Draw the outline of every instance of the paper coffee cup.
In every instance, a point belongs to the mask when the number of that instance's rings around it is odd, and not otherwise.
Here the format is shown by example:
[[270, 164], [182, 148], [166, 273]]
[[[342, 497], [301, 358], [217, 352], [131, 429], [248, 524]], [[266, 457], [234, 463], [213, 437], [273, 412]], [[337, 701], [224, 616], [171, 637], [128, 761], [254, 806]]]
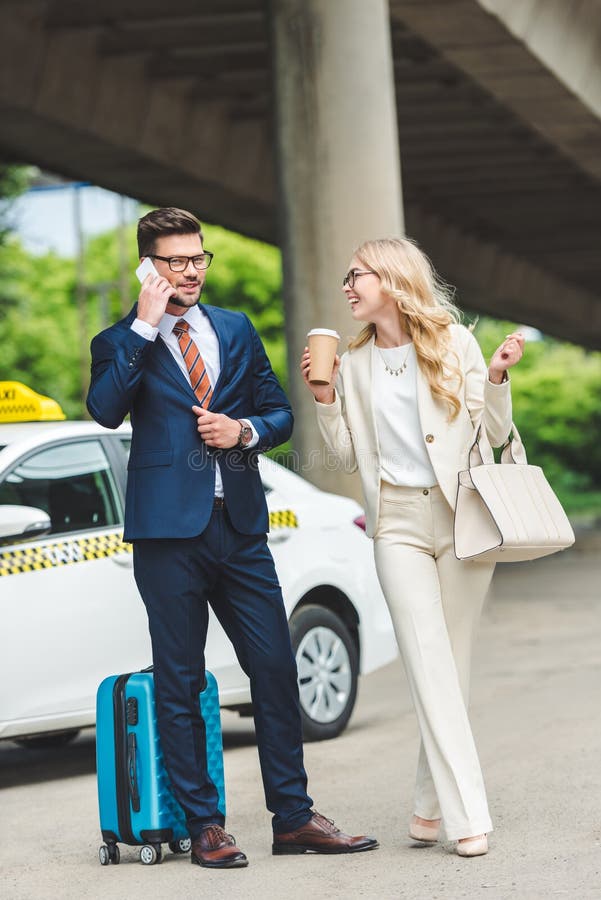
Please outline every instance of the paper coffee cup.
[[311, 361], [309, 373], [309, 383], [314, 384], [326, 384], [330, 382], [336, 354], [340, 337], [336, 331], [322, 328], [317, 328], [310, 331], [307, 335]]

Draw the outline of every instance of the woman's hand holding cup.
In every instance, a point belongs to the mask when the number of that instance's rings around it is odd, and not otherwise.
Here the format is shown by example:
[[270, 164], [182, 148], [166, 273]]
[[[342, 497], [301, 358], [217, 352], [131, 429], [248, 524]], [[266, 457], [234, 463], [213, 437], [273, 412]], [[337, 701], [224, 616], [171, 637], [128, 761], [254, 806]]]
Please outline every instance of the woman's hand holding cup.
[[340, 365], [340, 359], [336, 353], [340, 338], [339, 334], [334, 330], [323, 328], [314, 328], [307, 335], [308, 344], [305, 348], [301, 363], [301, 373], [304, 380], [318, 402], [325, 403], [333, 403], [335, 398], [334, 391], [334, 384]]
[[328, 404], [333, 403], [335, 398], [334, 386], [340, 365], [340, 358], [336, 353], [330, 379], [328, 383], [312, 383], [309, 379], [311, 362], [311, 358], [309, 348], [305, 347], [301, 358], [300, 367], [302, 377], [305, 383], [313, 395], [316, 401]]

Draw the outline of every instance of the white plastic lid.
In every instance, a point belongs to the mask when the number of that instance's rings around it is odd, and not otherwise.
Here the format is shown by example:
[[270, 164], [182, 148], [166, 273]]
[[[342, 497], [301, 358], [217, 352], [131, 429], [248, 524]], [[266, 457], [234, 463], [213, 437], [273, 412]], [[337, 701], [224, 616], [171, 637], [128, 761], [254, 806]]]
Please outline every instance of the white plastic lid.
[[334, 330], [327, 329], [323, 328], [316, 328], [307, 333], [307, 337], [314, 335], [324, 335], [333, 337], [340, 341], [340, 335]]

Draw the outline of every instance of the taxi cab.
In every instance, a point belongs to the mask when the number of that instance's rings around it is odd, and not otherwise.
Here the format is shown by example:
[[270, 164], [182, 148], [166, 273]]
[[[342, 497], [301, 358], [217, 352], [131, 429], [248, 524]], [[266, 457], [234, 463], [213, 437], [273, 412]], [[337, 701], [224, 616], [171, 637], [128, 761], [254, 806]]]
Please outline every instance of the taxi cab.
[[[0, 382], [0, 601], [3, 621], [0, 631], [0, 737], [37, 747], [65, 744], [83, 728], [95, 725], [95, 689], [106, 675], [142, 669], [152, 663], [146, 614], [133, 577], [132, 546], [122, 542], [123, 509], [131, 429], [128, 423], [113, 431], [88, 421], [68, 421], [56, 402], [17, 382]], [[354, 708], [359, 675], [391, 662], [397, 652], [391, 621], [376, 578], [370, 542], [365, 535], [362, 508], [353, 500], [324, 492], [263, 455], [259, 464], [270, 515], [269, 542], [282, 588], [298, 667], [303, 724], [306, 740], [333, 738], [344, 729]], [[217, 676], [221, 705], [245, 715], [252, 713], [248, 680], [240, 668], [229, 640], [211, 613], [206, 652], [207, 667]]]

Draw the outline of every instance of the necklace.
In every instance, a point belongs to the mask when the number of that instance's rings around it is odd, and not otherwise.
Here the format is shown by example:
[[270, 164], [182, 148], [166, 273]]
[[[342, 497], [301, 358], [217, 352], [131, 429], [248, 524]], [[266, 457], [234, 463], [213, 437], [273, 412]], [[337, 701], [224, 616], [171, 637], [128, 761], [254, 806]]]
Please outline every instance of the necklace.
[[384, 365], [386, 373], [392, 376], [398, 376], [403, 374], [407, 367], [408, 359], [412, 344], [408, 343], [408, 348], [403, 361], [398, 368], [392, 368], [388, 363], [382, 352], [381, 348], [376, 347]]

